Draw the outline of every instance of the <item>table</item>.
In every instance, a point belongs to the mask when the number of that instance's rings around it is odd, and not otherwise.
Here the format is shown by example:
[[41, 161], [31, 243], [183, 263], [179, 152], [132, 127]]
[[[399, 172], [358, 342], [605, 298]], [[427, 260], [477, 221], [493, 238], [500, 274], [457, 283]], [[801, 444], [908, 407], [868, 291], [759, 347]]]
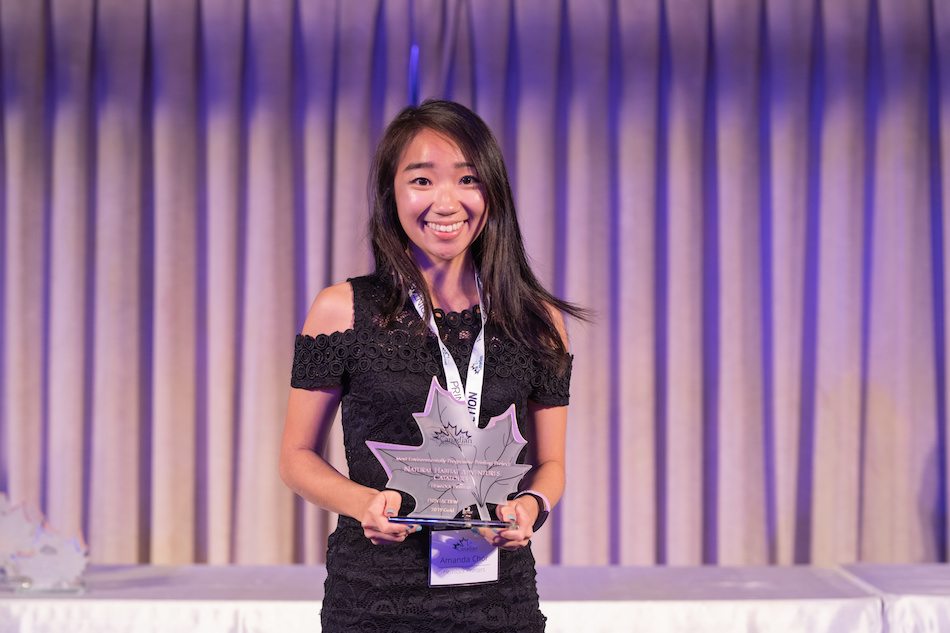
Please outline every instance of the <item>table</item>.
[[[548, 632], [663, 632], [836, 633], [880, 633], [883, 629], [880, 595], [840, 570], [804, 567], [551, 567], [539, 567], [538, 580], [542, 611], [548, 616]], [[34, 595], [0, 591], [0, 633], [245, 633], [278, 631], [282, 633], [317, 632], [325, 571], [322, 566], [184, 566], [93, 566], [86, 572], [86, 591], [81, 595]]]
[[37, 594], [0, 592], [0, 633], [219, 633], [319, 631], [319, 615], [326, 572], [323, 566], [208, 566], [202, 565], [168, 566], [127, 565], [123, 566], [90, 566], [85, 575], [85, 591], [81, 594]]
[[870, 589], [876, 591], [882, 596], [889, 633], [906, 633], [950, 631], [950, 566], [943, 564], [890, 565], [872, 564], [854, 564], [842, 566], [843, 570]]
[[855, 583], [838, 570], [808, 567], [710, 567], [611, 567], [577, 568], [563, 567], [539, 569], [539, 589], [542, 610], [549, 618], [548, 633], [619, 631], [634, 633], [720, 633], [725, 632], [774, 633], [782, 632], [877, 633], [882, 631], [881, 602], [874, 592]]

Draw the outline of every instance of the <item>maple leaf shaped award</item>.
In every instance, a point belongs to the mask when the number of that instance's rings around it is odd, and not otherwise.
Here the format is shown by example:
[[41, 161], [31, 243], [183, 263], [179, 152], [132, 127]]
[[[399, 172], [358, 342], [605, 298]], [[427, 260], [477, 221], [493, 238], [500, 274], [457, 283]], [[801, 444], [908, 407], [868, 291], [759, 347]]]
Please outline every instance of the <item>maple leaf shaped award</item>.
[[[532, 466], [515, 463], [526, 442], [518, 429], [513, 404], [504, 414], [492, 418], [484, 429], [479, 429], [471, 417], [465, 404], [454, 399], [433, 377], [424, 411], [413, 416], [424, 438], [421, 446], [409, 446], [370, 441], [365, 442], [389, 475], [387, 487], [408, 493], [415, 499], [415, 509], [408, 515], [407, 519], [423, 519], [427, 522], [449, 526], [461, 524], [467, 525], [494, 526], [500, 523], [491, 519], [487, 504], [504, 504], [511, 493], [516, 492], [521, 478]], [[480, 520], [454, 518], [471, 506], [475, 506]]]

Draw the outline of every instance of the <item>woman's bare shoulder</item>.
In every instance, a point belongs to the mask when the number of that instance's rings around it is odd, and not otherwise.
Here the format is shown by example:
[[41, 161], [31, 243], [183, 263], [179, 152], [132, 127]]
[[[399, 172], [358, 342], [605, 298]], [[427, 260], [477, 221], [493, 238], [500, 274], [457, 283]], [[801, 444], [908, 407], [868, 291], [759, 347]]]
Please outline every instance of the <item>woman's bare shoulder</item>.
[[303, 334], [314, 336], [321, 334], [330, 334], [337, 331], [341, 332], [352, 327], [354, 322], [353, 291], [350, 282], [345, 282], [324, 288], [314, 300], [302, 329]]
[[550, 317], [566, 349], [568, 348], [568, 338], [564, 318], [562, 313], [558, 308], [550, 304], [546, 303], [545, 306], [547, 309]]

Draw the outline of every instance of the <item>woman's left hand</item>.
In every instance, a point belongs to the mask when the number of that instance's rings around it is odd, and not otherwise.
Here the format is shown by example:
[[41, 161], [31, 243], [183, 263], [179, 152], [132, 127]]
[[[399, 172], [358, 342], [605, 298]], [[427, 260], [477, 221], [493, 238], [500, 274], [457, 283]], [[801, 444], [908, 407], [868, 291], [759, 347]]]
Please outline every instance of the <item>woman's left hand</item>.
[[506, 505], [497, 506], [496, 513], [500, 520], [508, 522], [515, 520], [518, 525], [518, 529], [490, 528], [482, 528], [477, 531], [494, 546], [507, 550], [514, 550], [526, 546], [533, 535], [532, 527], [537, 517], [538, 511], [537, 503], [533, 497], [528, 496], [509, 501]]

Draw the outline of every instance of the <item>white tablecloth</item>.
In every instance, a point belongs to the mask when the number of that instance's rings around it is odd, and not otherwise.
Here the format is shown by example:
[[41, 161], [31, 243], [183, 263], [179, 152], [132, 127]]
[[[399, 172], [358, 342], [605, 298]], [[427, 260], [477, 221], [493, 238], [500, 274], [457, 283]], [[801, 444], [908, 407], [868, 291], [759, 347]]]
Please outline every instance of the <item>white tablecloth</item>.
[[[802, 567], [731, 568], [713, 567], [692, 568], [542, 567], [538, 571], [542, 610], [548, 617], [548, 632], [646, 632], [871, 633], [882, 632], [881, 598], [836, 570]], [[34, 595], [0, 591], [0, 633], [187, 633], [318, 632], [325, 569], [318, 566], [255, 567], [194, 565], [170, 567], [151, 566], [91, 567], [86, 574], [86, 591], [81, 595]]]
[[548, 633], [611, 631], [663, 633], [777, 633], [781, 632], [876, 633], [882, 631], [881, 604], [879, 598], [835, 570], [806, 567], [609, 567], [587, 568], [554, 567], [539, 570], [539, 592], [542, 598], [542, 610], [549, 618]]
[[855, 564], [842, 567], [845, 571], [880, 593], [883, 597], [889, 633], [906, 633], [943, 632], [950, 631], [950, 565], [940, 564], [893, 565]]
[[85, 591], [79, 595], [0, 592], [0, 633], [178, 633], [319, 632], [319, 615], [326, 569], [321, 566], [191, 566], [91, 566], [85, 574]]

